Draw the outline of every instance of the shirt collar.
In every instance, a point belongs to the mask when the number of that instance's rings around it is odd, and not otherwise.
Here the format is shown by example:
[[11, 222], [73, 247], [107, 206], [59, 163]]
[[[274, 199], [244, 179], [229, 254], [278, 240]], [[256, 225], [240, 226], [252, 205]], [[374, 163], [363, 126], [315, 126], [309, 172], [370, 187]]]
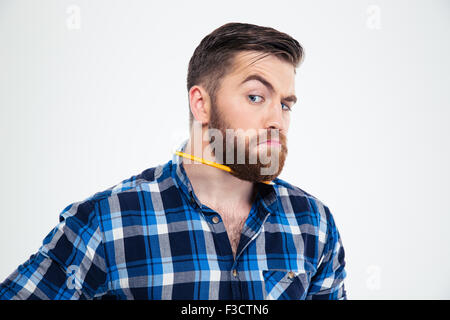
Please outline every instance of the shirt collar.
[[[174, 153], [172, 157], [171, 164], [171, 173], [172, 177], [175, 182], [176, 186], [188, 197], [189, 201], [194, 202], [201, 208], [201, 203], [195, 194], [191, 183], [188, 177], [183, 164], [183, 158]], [[261, 204], [265, 210], [276, 214], [279, 210], [277, 198], [277, 194], [275, 189], [276, 183], [276, 178], [273, 185], [269, 185], [262, 183], [257, 183], [257, 187], [258, 195], [255, 201], [261, 201], [260, 205]], [[176, 149], [176, 151], [184, 152], [189, 139], [185, 139]]]
[[[190, 181], [185, 170], [183, 163], [183, 158], [174, 153], [172, 157], [172, 166], [171, 173], [177, 187], [181, 189], [181, 190], [190, 200], [194, 199], [200, 207], [201, 204], [194, 192]], [[188, 142], [188, 139], [186, 139], [177, 147], [176, 151], [184, 152], [186, 146]]]

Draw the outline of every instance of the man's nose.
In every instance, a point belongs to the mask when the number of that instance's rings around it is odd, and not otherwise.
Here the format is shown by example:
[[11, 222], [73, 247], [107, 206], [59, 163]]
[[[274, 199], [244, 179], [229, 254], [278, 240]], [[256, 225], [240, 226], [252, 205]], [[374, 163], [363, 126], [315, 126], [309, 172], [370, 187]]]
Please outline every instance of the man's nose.
[[267, 113], [265, 120], [264, 128], [269, 129], [275, 129], [284, 130], [283, 125], [283, 120], [281, 103], [275, 103], [269, 107]]

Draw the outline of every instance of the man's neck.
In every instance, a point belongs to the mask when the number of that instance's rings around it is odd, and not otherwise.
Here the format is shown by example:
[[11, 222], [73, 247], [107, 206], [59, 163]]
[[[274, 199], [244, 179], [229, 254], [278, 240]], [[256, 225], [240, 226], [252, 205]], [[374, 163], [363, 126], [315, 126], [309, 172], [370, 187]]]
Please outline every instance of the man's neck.
[[[182, 158], [185, 171], [200, 202], [218, 207], [231, 203], [235, 206], [244, 207], [251, 207], [256, 195], [256, 186], [253, 182], [242, 180], [223, 170], [200, 163]], [[207, 147], [197, 148], [191, 148], [191, 138], [187, 144], [184, 152], [207, 160], [216, 162], [216, 159], [211, 155]]]

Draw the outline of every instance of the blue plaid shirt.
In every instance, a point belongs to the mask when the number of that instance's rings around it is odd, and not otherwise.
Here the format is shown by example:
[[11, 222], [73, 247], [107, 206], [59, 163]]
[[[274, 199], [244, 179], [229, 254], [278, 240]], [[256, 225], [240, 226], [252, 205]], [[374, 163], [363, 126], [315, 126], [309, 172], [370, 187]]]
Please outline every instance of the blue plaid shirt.
[[[346, 275], [342, 242], [330, 210], [319, 200], [300, 189], [278, 178], [270, 185], [257, 183], [258, 193], [242, 231], [235, 259], [223, 222], [219, 214], [199, 201], [186, 174], [180, 157], [175, 154], [169, 162], [143, 171], [102, 192], [98, 192], [82, 201], [69, 204], [60, 214], [60, 222], [45, 238], [39, 250], [13, 272], [0, 286], [0, 299], [256, 299], [347, 299], [343, 281]], [[186, 140], [178, 150], [184, 151]]]

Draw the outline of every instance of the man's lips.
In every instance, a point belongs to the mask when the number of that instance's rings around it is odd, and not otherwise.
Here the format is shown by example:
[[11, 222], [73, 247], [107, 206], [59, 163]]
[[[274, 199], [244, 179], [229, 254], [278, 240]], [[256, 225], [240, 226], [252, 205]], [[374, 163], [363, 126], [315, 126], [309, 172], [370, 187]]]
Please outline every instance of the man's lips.
[[279, 145], [280, 145], [280, 144], [279, 140], [267, 140], [260, 143], [260, 144], [275, 145], [273, 146]]

